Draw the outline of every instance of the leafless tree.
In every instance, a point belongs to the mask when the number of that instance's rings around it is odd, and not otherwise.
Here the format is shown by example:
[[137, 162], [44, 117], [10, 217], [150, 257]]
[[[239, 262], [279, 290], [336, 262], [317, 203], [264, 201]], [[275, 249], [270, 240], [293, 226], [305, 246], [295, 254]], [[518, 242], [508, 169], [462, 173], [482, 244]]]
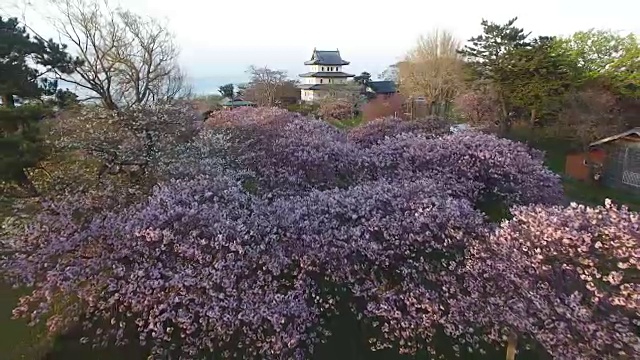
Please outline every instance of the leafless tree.
[[399, 84], [399, 67], [400, 63], [396, 63], [389, 66], [383, 71], [380, 73], [379, 78], [380, 78], [387, 81], [392, 81], [396, 83], [397, 84]]
[[250, 75], [250, 81], [245, 92], [245, 97], [247, 91], [251, 90], [250, 96], [261, 106], [274, 106], [276, 101], [276, 96], [278, 91], [287, 80], [287, 75], [286, 71], [274, 70], [267, 67], [258, 67], [251, 65], [246, 72]]
[[269, 105], [282, 106], [297, 103], [301, 96], [297, 81], [289, 79], [287, 79], [273, 88], [272, 97], [273, 95], [273, 101], [270, 105], [266, 89], [270, 86], [260, 82], [252, 82], [243, 86], [238, 96], [245, 100], [254, 102], [262, 106]]
[[414, 48], [407, 53], [404, 60], [398, 63], [398, 78], [400, 85], [400, 91], [407, 97], [423, 97], [431, 104], [433, 108], [446, 109], [451, 103], [462, 87], [464, 78], [464, 64], [457, 51], [461, 46], [461, 42], [448, 31], [437, 29], [426, 35], [420, 36]]
[[178, 65], [179, 50], [175, 43], [175, 37], [162, 22], [154, 18], [142, 16], [118, 7], [112, 9], [107, 1], [93, 0], [50, 0], [56, 10], [56, 15], [49, 18], [58, 31], [62, 40], [70, 45], [70, 51], [83, 60], [83, 65], [78, 68], [75, 76], [57, 74], [60, 79], [73, 84], [91, 94], [90, 98], [99, 100], [105, 108], [114, 109], [128, 108], [134, 105], [156, 103], [174, 99], [182, 96], [189, 91], [185, 75]]
[[587, 88], [582, 90], [572, 92], [567, 95], [563, 109], [559, 115], [556, 131], [580, 145], [585, 149], [588, 149], [588, 144], [596, 140], [616, 133], [625, 130], [623, 123], [616, 108], [616, 97], [610, 92], [604, 89], [596, 88]]
[[[624, 120], [617, 107], [615, 95], [607, 89], [596, 86], [587, 86], [582, 89], [569, 92], [566, 96], [563, 109], [559, 114], [557, 123], [548, 130], [556, 132], [553, 137], [563, 137], [579, 146], [587, 153], [590, 143], [599, 139], [624, 131]], [[584, 160], [595, 180], [599, 180], [602, 172], [602, 164], [594, 161], [587, 155]]]

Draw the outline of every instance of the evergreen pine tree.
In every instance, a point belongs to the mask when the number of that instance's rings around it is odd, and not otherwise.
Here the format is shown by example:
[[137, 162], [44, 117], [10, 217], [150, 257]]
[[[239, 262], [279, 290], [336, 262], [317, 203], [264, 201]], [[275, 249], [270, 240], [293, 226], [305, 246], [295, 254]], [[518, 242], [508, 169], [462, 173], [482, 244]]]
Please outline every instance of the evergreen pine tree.
[[16, 18], [0, 18], [0, 97], [2, 104], [0, 111], [0, 183], [16, 184], [33, 196], [38, 193], [29, 178], [27, 169], [35, 167], [46, 154], [40, 135], [39, 123], [47, 111], [43, 102], [16, 107], [16, 99], [23, 101], [42, 98], [47, 95], [67, 102], [75, 97], [68, 91], [58, 90], [57, 81], [46, 77], [53, 70], [70, 74], [76, 66], [80, 64], [79, 60], [72, 58], [66, 51], [66, 46], [38, 37], [32, 37]]

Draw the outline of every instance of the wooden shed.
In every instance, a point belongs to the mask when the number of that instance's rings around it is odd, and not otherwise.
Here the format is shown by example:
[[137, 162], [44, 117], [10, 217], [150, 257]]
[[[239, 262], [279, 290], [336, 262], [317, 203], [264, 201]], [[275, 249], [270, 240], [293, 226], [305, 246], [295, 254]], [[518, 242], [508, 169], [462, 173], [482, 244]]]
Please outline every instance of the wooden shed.
[[605, 161], [606, 155], [605, 151], [600, 148], [591, 148], [586, 152], [571, 152], [566, 156], [565, 165], [565, 173], [572, 178], [583, 181], [588, 181], [597, 180], [600, 174], [598, 171], [602, 168]]
[[565, 171], [568, 175], [580, 180], [594, 179], [600, 181], [603, 185], [636, 193], [640, 193], [640, 127], [638, 127], [594, 142], [589, 145], [589, 151], [585, 153], [567, 155]]

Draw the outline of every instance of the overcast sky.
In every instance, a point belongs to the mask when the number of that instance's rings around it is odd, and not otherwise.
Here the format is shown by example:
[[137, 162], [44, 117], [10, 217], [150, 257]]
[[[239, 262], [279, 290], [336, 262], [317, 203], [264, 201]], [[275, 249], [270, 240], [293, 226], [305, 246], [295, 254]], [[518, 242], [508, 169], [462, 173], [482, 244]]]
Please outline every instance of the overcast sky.
[[[537, 35], [567, 35], [578, 30], [601, 28], [640, 33], [640, 0], [538, 0], [534, 1], [502, 0], [447, 0], [443, 1], [405, 0], [382, 1], [344, 0], [305, 1], [301, 0], [254, 0], [232, 1], [206, 0], [120, 0], [123, 6], [142, 13], [166, 19], [174, 32], [182, 49], [182, 64], [195, 82], [198, 92], [208, 92], [227, 82], [240, 82], [246, 80], [245, 69], [251, 64], [285, 70], [293, 77], [305, 70], [303, 62], [309, 58], [314, 47], [323, 50], [339, 49], [343, 57], [352, 63], [346, 70], [352, 73], [368, 71], [375, 76], [397, 60], [412, 46], [418, 36], [436, 28], [447, 28], [464, 40], [481, 32], [480, 22], [483, 17], [496, 22], [504, 22], [515, 16], [519, 17], [517, 25]], [[27, 11], [26, 18], [32, 27], [45, 31], [47, 27], [37, 15]], [[14, 7], [5, 4], [16, 0], [0, 0], [0, 14], [19, 16]], [[42, 16], [44, 7], [36, 6]], [[42, 0], [30, 0], [35, 4]]]

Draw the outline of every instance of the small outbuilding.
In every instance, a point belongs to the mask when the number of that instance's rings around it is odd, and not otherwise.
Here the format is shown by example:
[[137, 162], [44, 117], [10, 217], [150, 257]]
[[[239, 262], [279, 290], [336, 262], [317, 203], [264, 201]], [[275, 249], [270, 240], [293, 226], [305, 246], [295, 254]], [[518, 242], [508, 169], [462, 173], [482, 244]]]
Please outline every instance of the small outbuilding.
[[398, 92], [396, 85], [393, 81], [370, 81], [367, 85], [367, 92], [373, 93], [377, 95], [388, 96], [392, 96]]
[[223, 109], [230, 109], [240, 107], [255, 107], [256, 105], [255, 103], [248, 101], [243, 100], [242, 98], [237, 97], [232, 99], [227, 98], [223, 99], [220, 103]]
[[587, 152], [570, 154], [566, 156], [565, 173], [575, 179], [588, 181], [593, 180], [597, 181], [608, 187], [620, 189], [640, 194], [640, 126], [612, 136], [601, 139], [590, 144]]

